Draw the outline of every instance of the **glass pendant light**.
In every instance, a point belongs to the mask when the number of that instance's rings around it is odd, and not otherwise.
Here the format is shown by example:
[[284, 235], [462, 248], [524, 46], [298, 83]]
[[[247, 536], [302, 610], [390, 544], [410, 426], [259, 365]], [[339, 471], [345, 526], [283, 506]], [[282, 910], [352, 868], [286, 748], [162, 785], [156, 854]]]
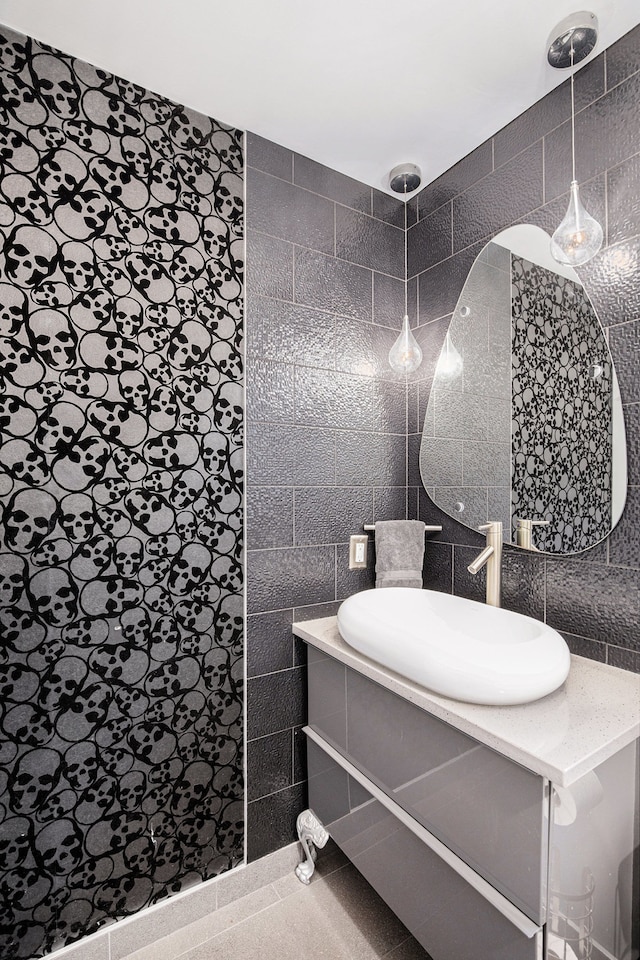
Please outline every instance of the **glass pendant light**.
[[401, 332], [389, 352], [389, 362], [391, 367], [398, 372], [412, 373], [419, 367], [422, 361], [422, 351], [410, 329], [408, 314], [404, 315]]
[[423, 356], [422, 351], [409, 326], [408, 305], [407, 246], [407, 204], [406, 197], [408, 181], [411, 185], [411, 190], [416, 189], [420, 182], [420, 178], [416, 168], [409, 164], [404, 164], [390, 172], [390, 186], [399, 193], [402, 188], [405, 194], [404, 207], [404, 236], [405, 310], [400, 334], [389, 351], [389, 363], [393, 370], [407, 374], [414, 372], [420, 366]]
[[452, 380], [461, 374], [463, 367], [463, 361], [460, 354], [453, 344], [451, 340], [449, 331], [447, 331], [445, 342], [438, 361], [436, 373], [439, 380]]
[[554, 233], [551, 240], [551, 252], [554, 259], [560, 263], [577, 266], [585, 263], [597, 253], [602, 245], [603, 235], [602, 227], [586, 210], [582, 204], [579, 195], [578, 184], [574, 179], [571, 184], [571, 193], [569, 205], [566, 215]]
[[[581, 202], [575, 171], [575, 125], [574, 64], [590, 53], [595, 45], [597, 34], [595, 24], [591, 23], [586, 27], [579, 25], [566, 29], [565, 20], [559, 27], [565, 25], [565, 32], [558, 36], [549, 49], [548, 60], [554, 66], [567, 66], [566, 57], [567, 53], [572, 71], [571, 78], [571, 132], [572, 154], [572, 177], [569, 206], [565, 216], [551, 238], [551, 254], [557, 262], [574, 266], [582, 265], [594, 257], [602, 245], [603, 235], [602, 227], [585, 209]], [[594, 14], [584, 14], [589, 17], [595, 22]], [[580, 56], [576, 56], [576, 44], [579, 44], [578, 51]], [[565, 62], [560, 61], [564, 52]]]

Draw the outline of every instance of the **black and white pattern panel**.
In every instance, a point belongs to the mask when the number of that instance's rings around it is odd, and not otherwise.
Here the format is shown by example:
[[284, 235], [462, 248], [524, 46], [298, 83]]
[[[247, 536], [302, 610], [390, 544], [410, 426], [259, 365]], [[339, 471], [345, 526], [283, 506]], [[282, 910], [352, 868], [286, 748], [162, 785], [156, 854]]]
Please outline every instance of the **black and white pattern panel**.
[[240, 862], [243, 848], [242, 717], [242, 373], [243, 165], [241, 133], [72, 58], [0, 27], [0, 959], [36, 957]]
[[579, 552], [592, 546], [609, 534], [611, 527], [612, 493], [611, 486], [612, 440], [612, 368], [609, 351], [597, 316], [583, 286], [535, 264], [512, 255], [512, 518], [551, 519], [550, 527], [535, 527], [535, 547], [551, 553]]

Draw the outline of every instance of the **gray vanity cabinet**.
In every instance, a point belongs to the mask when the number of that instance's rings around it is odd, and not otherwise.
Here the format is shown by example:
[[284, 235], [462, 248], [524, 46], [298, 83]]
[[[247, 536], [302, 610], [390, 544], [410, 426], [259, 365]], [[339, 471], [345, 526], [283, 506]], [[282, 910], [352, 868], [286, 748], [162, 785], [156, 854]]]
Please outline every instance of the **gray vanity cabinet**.
[[[637, 772], [636, 745], [628, 746], [569, 789], [558, 792], [546, 778], [514, 762], [316, 648], [309, 646], [308, 685], [309, 706], [308, 727], [309, 805], [337, 843], [435, 960], [576, 960], [608, 958], [634, 960], [633, 907], [624, 901], [633, 897], [633, 795]], [[595, 922], [606, 948], [606, 953], [597, 950], [593, 936]], [[597, 899], [589, 862], [600, 876]], [[616, 838], [608, 837], [608, 822], [616, 821]]]
[[497, 909], [477, 890], [380, 802], [361, 784], [352, 777], [313, 740], [308, 740], [310, 806], [323, 822], [338, 845], [435, 960], [539, 960], [541, 956], [541, 934], [533, 923], [527, 933], [523, 932]]

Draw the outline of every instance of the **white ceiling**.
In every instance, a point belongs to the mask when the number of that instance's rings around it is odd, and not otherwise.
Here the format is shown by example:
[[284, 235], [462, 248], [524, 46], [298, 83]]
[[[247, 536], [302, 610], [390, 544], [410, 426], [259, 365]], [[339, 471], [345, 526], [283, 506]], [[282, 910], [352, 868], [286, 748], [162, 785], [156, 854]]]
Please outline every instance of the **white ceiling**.
[[[556, 23], [577, 8], [575, 0], [406, 0], [396, 6], [380, 0], [48, 0], [0, 0], [0, 22], [232, 125], [255, 132], [385, 191], [389, 169], [404, 160], [420, 164], [424, 183], [431, 181], [563, 80], [567, 74], [552, 69], [546, 62], [547, 37]], [[598, 16], [601, 32], [595, 56], [640, 21], [639, 0], [590, 0], [589, 8]]]

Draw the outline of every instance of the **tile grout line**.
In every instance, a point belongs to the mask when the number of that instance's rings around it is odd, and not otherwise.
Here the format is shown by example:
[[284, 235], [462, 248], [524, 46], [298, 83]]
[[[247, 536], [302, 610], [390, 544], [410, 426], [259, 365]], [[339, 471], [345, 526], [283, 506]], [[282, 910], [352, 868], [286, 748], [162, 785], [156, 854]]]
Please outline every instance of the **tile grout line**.
[[[292, 242], [291, 269], [292, 273], [291, 280], [292, 280], [291, 287], [292, 304], [298, 305], [296, 286], [296, 271], [297, 249], [297, 245]], [[288, 301], [277, 301], [280, 302], [290, 302]], [[263, 236], [269, 236], [268, 234]]]
[[451, 241], [451, 256], [455, 255], [454, 254], [454, 202], [453, 197], [450, 202], [450, 219]]
[[[346, 209], [362, 216], [369, 217], [379, 223], [383, 224], [396, 230], [401, 231], [403, 227], [398, 227], [392, 222], [376, 216], [373, 212], [369, 213], [342, 200], [323, 194], [297, 183], [292, 179], [291, 181], [251, 164], [247, 164], [247, 168], [297, 189], [301, 190], [308, 194], [338, 205]], [[387, 193], [380, 191], [391, 200], [396, 199]], [[373, 197], [370, 202], [371, 210], [374, 211]], [[366, 184], [362, 184], [371, 190], [375, 189]], [[292, 169], [294, 164], [292, 157]]]
[[[276, 899], [271, 903], [255, 911], [249, 915], [229, 925], [229, 926], [185, 951], [171, 956], [171, 960], [179, 960], [189, 954], [193, 950], [202, 948], [234, 929], [253, 920], [260, 915], [282, 904], [288, 899], [306, 891], [309, 887], [300, 883], [299, 889], [295, 889], [282, 897], [274, 885], [290, 876], [291, 870], [281, 876], [266, 883], [245, 895], [249, 896], [270, 887]], [[332, 870], [325, 876], [319, 875], [313, 885], [326, 884], [327, 879], [345, 869], [350, 863], [345, 863]], [[221, 909], [237, 904], [241, 897], [224, 905]], [[159, 940], [149, 946], [155, 946], [162, 942]]]
[[383, 954], [381, 959], [391, 957], [393, 953], [406, 944], [415, 939], [410, 933], [407, 937], [394, 946], [390, 948], [390, 950]]
[[[276, 234], [271, 234], [266, 231], [256, 228], [252, 228], [254, 233], [264, 237], [271, 238], [312, 253], [318, 256], [341, 263], [348, 264], [359, 269], [381, 274], [397, 281], [403, 281], [402, 276], [384, 270], [378, 267], [367, 266], [356, 261], [339, 256], [334, 252], [330, 252], [293, 240], [282, 237]], [[332, 245], [335, 252], [335, 225], [334, 227], [334, 235], [332, 239]]]
[[[209, 944], [213, 943], [216, 939], [243, 924], [252, 920], [260, 914], [266, 911], [282, 902], [273, 886], [273, 882], [269, 882], [244, 895], [248, 896], [272, 886], [274, 895], [278, 898], [272, 903], [257, 910], [248, 916], [231, 924], [226, 928], [213, 936], [207, 938], [194, 946], [175, 954], [172, 954], [170, 960], [177, 960], [188, 957], [194, 950], [199, 950]], [[161, 938], [148, 946], [155, 948], [161, 944], [163, 939], [168, 938]], [[231, 906], [243, 898], [241, 897], [226, 904], [222, 908]], [[125, 960], [130, 960], [129, 956], [122, 959]], [[148, 947], [142, 949], [148, 950]]]
[[[371, 322], [374, 323], [375, 321], [375, 312], [376, 308], [375, 303], [375, 271], [371, 271]], [[336, 365], [337, 363], [337, 341], [336, 343]]]
[[609, 205], [608, 194], [609, 170], [607, 169], [603, 171], [604, 187], [604, 195], [605, 217], [605, 235], [606, 241], [605, 245], [608, 249], [610, 245], [609, 226]]

